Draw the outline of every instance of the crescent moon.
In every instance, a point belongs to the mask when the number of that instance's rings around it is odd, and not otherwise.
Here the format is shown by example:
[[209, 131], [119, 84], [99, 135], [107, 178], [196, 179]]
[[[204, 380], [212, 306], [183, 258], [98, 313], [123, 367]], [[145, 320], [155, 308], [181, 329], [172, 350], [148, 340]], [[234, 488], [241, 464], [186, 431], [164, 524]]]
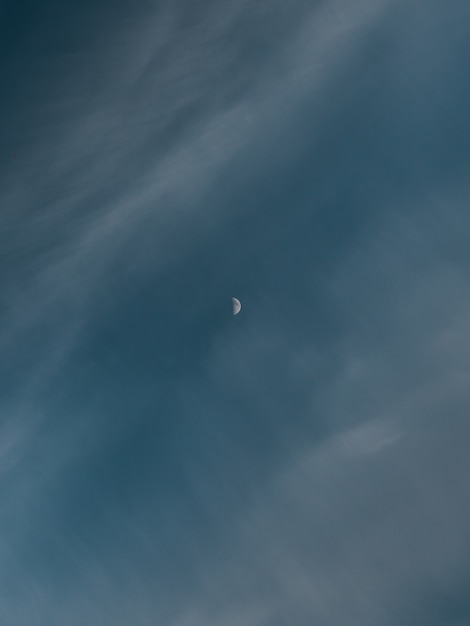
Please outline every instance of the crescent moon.
[[237, 315], [240, 311], [242, 307], [241, 303], [237, 298], [233, 297], [232, 299], [232, 303], [233, 315]]

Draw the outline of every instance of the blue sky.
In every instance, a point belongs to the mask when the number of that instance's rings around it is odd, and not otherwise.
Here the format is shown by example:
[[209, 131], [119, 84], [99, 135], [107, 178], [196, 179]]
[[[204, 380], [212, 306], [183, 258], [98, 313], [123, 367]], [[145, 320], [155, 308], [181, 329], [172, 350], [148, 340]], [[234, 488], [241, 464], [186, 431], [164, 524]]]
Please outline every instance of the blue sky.
[[[0, 181], [0, 622], [8, 625], [219, 626], [462, 626], [470, 621], [469, 582], [468, 426], [470, 325], [468, 177], [470, 139], [468, 69], [470, 5], [463, 1], [384, 0], [139, 2], [3, 3], [0, 7], [0, 67], [3, 83]], [[232, 295], [244, 303], [240, 315], [231, 317]]]

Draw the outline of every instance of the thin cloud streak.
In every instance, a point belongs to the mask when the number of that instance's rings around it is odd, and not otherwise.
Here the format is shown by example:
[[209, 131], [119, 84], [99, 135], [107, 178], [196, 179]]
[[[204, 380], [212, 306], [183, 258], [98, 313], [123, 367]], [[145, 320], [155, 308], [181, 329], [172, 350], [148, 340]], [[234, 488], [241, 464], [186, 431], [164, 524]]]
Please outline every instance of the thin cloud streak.
[[[40, 217], [42, 224], [55, 235], [57, 242], [42, 263], [38, 263], [22, 294], [12, 293], [9, 305], [11, 321], [5, 321], [2, 344], [10, 342], [15, 335], [14, 327], [27, 327], [48, 314], [59, 298], [72, 299], [72, 307], [80, 306], [88, 293], [95, 294], [94, 282], [100, 282], [138, 222], [151, 212], [156, 222], [152, 222], [159, 254], [151, 263], [159, 263], [170, 253], [166, 245], [163, 252], [160, 244], [166, 233], [166, 222], [172, 219], [168, 211], [177, 212], [192, 210], [203, 188], [209, 185], [223, 166], [254, 137], [266, 135], [277, 119], [269, 113], [267, 123], [262, 120], [267, 111], [280, 110], [301, 99], [302, 90], [311, 91], [318, 67], [309, 60], [322, 56], [322, 67], [345, 46], [357, 41], [347, 42], [351, 32], [341, 30], [332, 42], [317, 35], [334, 31], [337, 19], [344, 20], [342, 2], [333, 11], [329, 5], [325, 16], [315, 12], [289, 55], [280, 79], [257, 77], [255, 89], [239, 103], [231, 104], [199, 124], [167, 154], [162, 154], [148, 172], [137, 172], [137, 181], [132, 181], [124, 174], [125, 185], [118, 198], [99, 200], [100, 208], [92, 214], [80, 216], [85, 202], [89, 203], [105, 184], [116, 183], [129, 164], [128, 147], [135, 150], [147, 144], [145, 129], [139, 122], [132, 122], [121, 138], [107, 140], [103, 128], [115, 117], [110, 129], [126, 124], [120, 113], [114, 114], [108, 110], [115, 97], [101, 108], [101, 112], [91, 111], [67, 139], [54, 138], [52, 165], [48, 163], [49, 176], [56, 179], [55, 187], [72, 175], [74, 193], [67, 190], [66, 203], [62, 197]], [[26, 216], [37, 201], [37, 194], [23, 206], [15, 206], [15, 210]], [[363, 3], [358, 10], [360, 22], [369, 16], [370, 3]], [[145, 95], [152, 101], [166, 87], [157, 83], [155, 90]], [[96, 155], [103, 140], [106, 150], [97, 163]], [[94, 155], [92, 166], [83, 168], [83, 161]], [[197, 83], [192, 89], [195, 99], [201, 92]], [[37, 223], [34, 233], [37, 237], [41, 223]], [[10, 250], [9, 256], [15, 259], [16, 251]], [[186, 87], [181, 92], [188, 98]], [[322, 24], [322, 33], [316, 23]]]
[[[173, 413], [162, 418], [146, 398], [136, 398], [129, 419], [137, 430], [137, 401], [152, 407], [151, 420], [177, 422], [176, 445], [162, 428], [163, 446], [154, 452], [156, 467], [143, 465], [130, 490], [125, 469], [98, 485], [105, 456], [112, 450], [125, 465], [117, 407], [87, 399], [90, 389], [79, 383], [77, 407], [53, 389], [58, 369], [70, 358], [94, 317], [114, 303], [101, 294], [120, 255], [130, 256], [144, 229], [155, 234], [156, 256], [129, 271], [162, 272], [173, 256], [183, 259], [201, 231], [217, 238], [230, 209], [203, 206], [206, 192], [230, 162], [254, 144], [266, 142], [276, 123], [285, 124], [316, 89], [319, 104], [328, 97], [336, 73], [345, 68], [392, 3], [359, 3], [354, 14], [344, 1], [304, 14], [305, 26], [281, 43], [281, 77], [274, 77], [265, 64], [258, 85], [191, 118], [179, 135], [150, 157], [148, 169], [130, 166], [126, 150], [153, 149], [138, 119], [116, 139], [113, 132], [126, 117], [120, 109], [107, 125], [101, 164], [76, 171], [78, 164], [98, 151], [110, 101], [92, 103], [65, 140], [54, 138], [59, 156], [50, 176], [75, 184], [75, 195], [67, 192], [53, 203], [45, 223], [58, 228], [57, 245], [28, 278], [23, 294], [12, 292], [0, 340], [3, 351], [26, 359], [30, 333], [46, 329], [32, 365], [24, 370], [23, 390], [0, 463], [4, 488], [0, 579], [14, 591], [0, 602], [0, 620], [13, 626], [45, 619], [52, 626], [123, 624], [183, 626], [280, 626], [288, 623], [377, 626], [443, 623], [443, 613], [430, 614], [425, 591], [444, 590], [467, 575], [465, 552], [470, 511], [466, 505], [468, 373], [467, 351], [469, 295], [459, 263], [442, 263], [439, 208], [416, 202], [387, 212], [385, 200], [374, 223], [321, 279], [322, 292], [337, 314], [339, 332], [325, 340], [326, 329], [315, 325], [320, 290], [315, 268], [299, 278], [296, 303], [313, 322], [300, 332], [293, 328], [292, 304], [282, 299], [279, 283], [259, 289], [234, 325], [222, 328], [193, 371], [176, 376], [168, 386]], [[162, 42], [153, 46], [151, 20], [136, 58], [129, 63], [111, 100], [146, 81], [161, 47], [170, 46], [174, 24], [170, 16], [161, 26]], [[209, 224], [179, 245], [180, 226], [203, 217]], [[179, 109], [198, 99], [198, 83], [179, 85]], [[176, 79], [212, 54], [184, 64], [184, 52], [175, 51]], [[100, 503], [105, 488], [123, 491], [121, 505]], [[38, 181], [20, 211], [27, 216], [43, 188]], [[221, 36], [239, 17], [232, 4], [226, 22], [218, 22]], [[97, 481], [96, 489], [78, 489], [86, 471]], [[115, 186], [122, 175], [123, 186], [106, 196], [104, 185]], [[163, 488], [167, 473], [175, 482], [172, 494]], [[436, 220], [437, 228], [423, 226], [423, 213]], [[112, 413], [112, 428], [101, 419], [105, 412]], [[278, 295], [274, 306], [262, 306], [266, 298]], [[64, 228], [73, 216], [76, 221], [71, 233]], [[82, 217], [80, 211], [93, 200], [93, 208]], [[160, 84], [146, 95], [154, 102]], [[159, 395], [157, 380], [148, 395]], [[134, 255], [146, 259], [148, 247]], [[211, 21], [201, 40], [214, 30]], [[466, 196], [453, 188], [453, 199]], [[45, 171], [36, 163], [34, 177]], [[49, 553], [41, 567], [41, 552]]]

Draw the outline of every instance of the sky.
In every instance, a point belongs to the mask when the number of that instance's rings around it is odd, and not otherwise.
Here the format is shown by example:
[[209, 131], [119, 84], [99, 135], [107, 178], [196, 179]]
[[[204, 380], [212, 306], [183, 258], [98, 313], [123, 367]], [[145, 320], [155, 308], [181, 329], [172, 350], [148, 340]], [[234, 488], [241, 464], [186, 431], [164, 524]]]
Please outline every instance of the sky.
[[[0, 3], [0, 447], [0, 623], [17, 626], [463, 626], [470, 623], [470, 502], [468, 498], [470, 427], [470, 215], [468, 211], [470, 150], [468, 59], [470, 51], [470, 4], [465, 0], [291, 0], [118, 0], [19, 2]], [[242, 313], [232, 316], [231, 297], [242, 300]]]

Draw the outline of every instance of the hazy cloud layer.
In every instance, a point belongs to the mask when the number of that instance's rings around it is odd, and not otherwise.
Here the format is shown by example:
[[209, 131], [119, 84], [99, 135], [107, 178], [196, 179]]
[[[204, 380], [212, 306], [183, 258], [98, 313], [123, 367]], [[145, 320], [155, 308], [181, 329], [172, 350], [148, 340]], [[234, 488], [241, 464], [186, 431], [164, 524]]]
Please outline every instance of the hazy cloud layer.
[[[468, 90], [466, 86], [469, 8], [461, 1], [445, 7], [436, 1], [256, 2], [97, 3], [68, 11], [51, 2], [42, 10], [5, 9], [1, 69], [12, 90], [2, 110], [5, 129], [1, 170], [0, 275], [0, 621], [5, 624], [223, 626], [465, 624], [470, 613], [466, 592], [470, 512], [466, 499], [467, 476], [470, 291], [468, 287]], [[233, 294], [243, 301], [243, 312], [233, 319], [230, 309]]]

